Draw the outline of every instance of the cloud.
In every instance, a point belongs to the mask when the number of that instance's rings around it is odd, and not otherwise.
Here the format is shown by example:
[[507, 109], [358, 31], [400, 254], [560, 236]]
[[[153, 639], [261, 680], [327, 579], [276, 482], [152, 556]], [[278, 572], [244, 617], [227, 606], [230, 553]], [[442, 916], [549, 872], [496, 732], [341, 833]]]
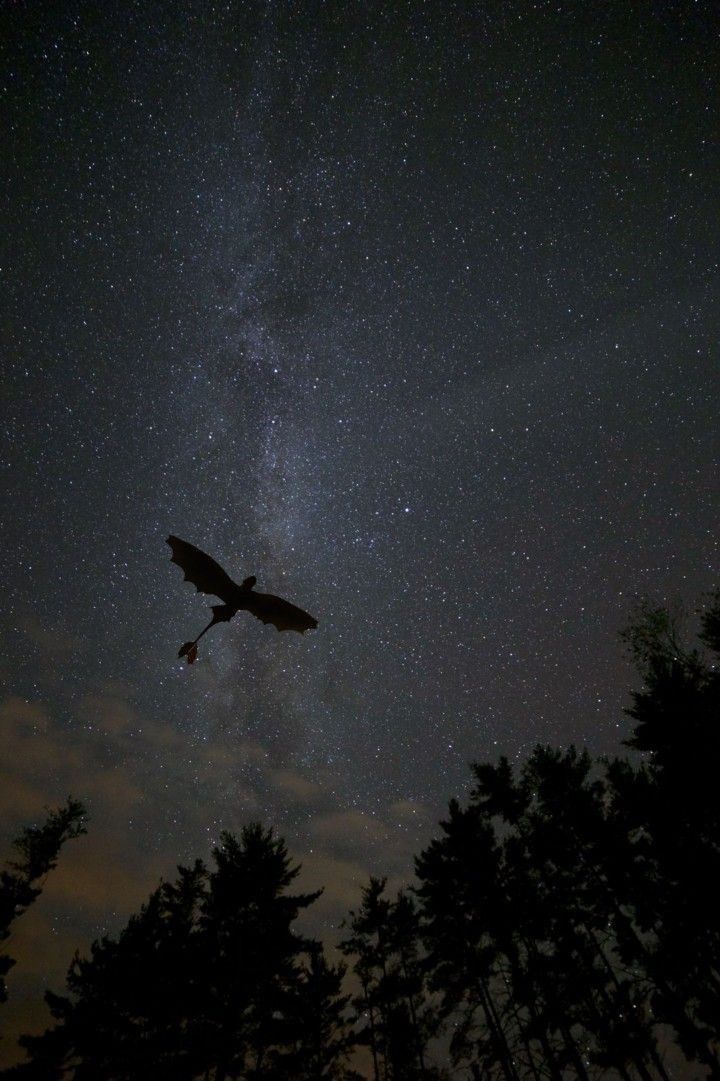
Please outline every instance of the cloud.
[[418, 825], [425, 826], [432, 822], [432, 814], [429, 808], [419, 802], [407, 799], [394, 802], [388, 807], [388, 815], [390, 819], [396, 821], [399, 826], [411, 826], [415, 829]]
[[[84, 654], [87, 648], [86, 640], [69, 629], [65, 622], [49, 622], [29, 613], [18, 617], [11, 628], [5, 628], [6, 635], [20, 639], [15, 645], [15, 649], [32, 671], [33, 682], [45, 690], [52, 690], [62, 695], [65, 689], [65, 673], [69, 666], [75, 665], [79, 655]], [[13, 671], [12, 676], [18, 675]]]
[[3, 724], [4, 730], [6, 726], [20, 734], [28, 735], [47, 732], [50, 725], [50, 717], [46, 706], [39, 702], [31, 702], [18, 696], [9, 696], [0, 703], [0, 720]]
[[[86, 951], [92, 938], [105, 929], [116, 931], [143, 902], [162, 874], [173, 871], [174, 860], [159, 859], [157, 851], [142, 843], [140, 831], [131, 825], [150, 795], [142, 767], [146, 742], [136, 746], [138, 735], [146, 726], [131, 704], [116, 694], [99, 693], [82, 698], [71, 720], [61, 720], [45, 703], [10, 695], [0, 702], [0, 728], [3, 733], [3, 755], [0, 764], [0, 818], [3, 830], [2, 856], [11, 858], [11, 841], [23, 826], [43, 823], [47, 808], [63, 804], [69, 793], [84, 801], [89, 811], [88, 834], [68, 843], [60, 854], [57, 867], [46, 879], [41, 896], [13, 926], [8, 948], [17, 963], [8, 976], [10, 1003], [4, 1007], [4, 1025], [8, 1033], [25, 1031], [48, 1020], [41, 1003], [46, 985], [61, 991], [65, 973], [76, 948]], [[10, 1040], [0, 1045], [0, 1063], [12, 1062], [15, 1053]]]
[[79, 718], [90, 725], [96, 725], [100, 730], [112, 735], [122, 735], [139, 728], [139, 723], [137, 715], [127, 700], [116, 695], [100, 694], [92, 694], [84, 697], [81, 702], [78, 712]]
[[313, 837], [324, 843], [339, 844], [364, 847], [375, 842], [384, 842], [387, 838], [387, 829], [375, 816], [353, 809], [332, 812], [319, 816], [311, 823], [310, 832]]
[[316, 782], [309, 779], [301, 772], [288, 768], [282, 769], [272, 769], [268, 771], [268, 779], [275, 788], [295, 801], [304, 804], [317, 802], [323, 796], [323, 788]]
[[325, 939], [330, 931], [332, 939], [352, 907], [357, 907], [360, 901], [361, 888], [368, 880], [368, 871], [360, 862], [341, 858], [329, 852], [311, 849], [298, 854], [293, 851], [292, 855], [303, 868], [297, 881], [299, 889], [308, 892], [322, 888], [323, 892], [315, 904], [307, 911], [304, 920], [310, 932]]
[[84, 649], [85, 643], [83, 638], [77, 634], [70, 632], [65, 624], [59, 623], [49, 624], [32, 615], [27, 615], [20, 620], [20, 628], [28, 640], [35, 645], [43, 656], [56, 661], [61, 660], [68, 660]]
[[5, 830], [15, 830], [18, 824], [28, 818], [33, 821], [42, 815], [43, 807], [49, 802], [63, 802], [67, 795], [69, 778], [83, 769], [83, 759], [75, 747], [61, 742], [46, 705], [39, 702], [31, 702], [16, 696], [9, 696], [0, 703], [0, 724], [3, 734], [3, 756], [0, 762], [0, 814]]

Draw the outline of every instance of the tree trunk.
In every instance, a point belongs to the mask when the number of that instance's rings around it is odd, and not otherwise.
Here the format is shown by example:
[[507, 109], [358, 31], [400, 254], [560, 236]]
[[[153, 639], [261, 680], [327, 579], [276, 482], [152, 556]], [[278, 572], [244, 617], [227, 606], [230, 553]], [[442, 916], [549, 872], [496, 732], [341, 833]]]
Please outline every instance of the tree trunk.
[[499, 1053], [502, 1067], [507, 1081], [520, 1081], [514, 1066], [510, 1050], [489, 990], [481, 978], [479, 984], [480, 993], [487, 1024]]
[[[547, 1067], [552, 1081], [563, 1081], [562, 1073], [558, 1065], [555, 1053], [551, 1046], [547, 1028], [540, 1016], [532, 992], [525, 995], [525, 1005], [534, 1023], [538, 1033], [537, 1038], [541, 1046]], [[519, 953], [513, 942], [510, 946], [506, 943], [503, 949], [509, 961], [511, 970], [513, 987], [520, 987], [523, 981], [522, 964]], [[529, 957], [533, 951], [537, 955], [537, 947], [525, 939], [521, 939]]]
[[[408, 993], [407, 998], [412, 1023], [421, 1075], [424, 1078], [426, 1074], [423, 1046], [414, 1001], [412, 994]], [[401, 952], [401, 963], [404, 977], [407, 983], [409, 983], [406, 962], [404, 957]]]
[[362, 983], [363, 991], [368, 1007], [371, 1051], [373, 1061], [374, 1077], [374, 1081], [380, 1081], [380, 1076], [377, 1049], [377, 1042], [374, 1013], [374, 1008], [370, 1000], [368, 993], [368, 984]]

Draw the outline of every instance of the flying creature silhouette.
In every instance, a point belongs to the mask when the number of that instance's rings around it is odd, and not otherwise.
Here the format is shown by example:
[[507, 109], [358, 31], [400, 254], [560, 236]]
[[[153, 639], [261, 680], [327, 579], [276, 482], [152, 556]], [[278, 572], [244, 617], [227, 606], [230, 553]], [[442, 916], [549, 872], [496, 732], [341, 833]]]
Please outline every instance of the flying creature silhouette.
[[307, 630], [317, 627], [317, 620], [298, 607], [277, 596], [253, 591], [257, 580], [254, 576], [246, 577], [240, 585], [236, 584], [216, 561], [193, 545], [172, 535], [166, 539], [172, 550], [171, 561], [179, 565], [185, 573], [184, 578], [196, 586], [197, 591], [219, 597], [224, 604], [212, 606], [213, 618], [194, 640], [183, 644], [178, 653], [179, 658], [185, 656], [189, 665], [197, 659], [197, 642], [214, 624], [231, 620], [239, 610], [248, 611], [266, 624], [272, 623], [279, 631], [294, 630], [302, 634]]

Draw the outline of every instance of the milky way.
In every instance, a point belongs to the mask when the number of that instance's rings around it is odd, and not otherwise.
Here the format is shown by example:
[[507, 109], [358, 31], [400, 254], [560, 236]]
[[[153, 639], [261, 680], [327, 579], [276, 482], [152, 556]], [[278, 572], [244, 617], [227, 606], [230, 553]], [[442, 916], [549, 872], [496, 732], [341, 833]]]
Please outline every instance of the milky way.
[[[119, 924], [175, 862], [206, 854], [218, 832], [258, 817], [283, 832], [313, 885], [327, 884], [323, 914], [328, 937], [370, 871], [405, 879], [450, 797], [466, 792], [470, 760], [525, 755], [538, 740], [614, 754], [629, 729], [621, 709], [633, 680], [617, 637], [637, 594], [694, 602], [717, 582], [719, 238], [716, 21], [713, 5], [555, 4], [91, 4], [15, 5], [3, 17], [3, 382], [3, 683], [5, 837], [70, 791], [90, 804], [91, 826], [20, 933], [13, 1026], [28, 1023], [45, 981], [58, 983], [75, 947]], [[242, 615], [202, 639], [198, 664], [184, 668], [176, 649], [207, 622], [206, 605], [169, 562], [168, 532], [206, 548], [238, 579], [247, 575], [318, 616], [317, 632], [285, 636]]]

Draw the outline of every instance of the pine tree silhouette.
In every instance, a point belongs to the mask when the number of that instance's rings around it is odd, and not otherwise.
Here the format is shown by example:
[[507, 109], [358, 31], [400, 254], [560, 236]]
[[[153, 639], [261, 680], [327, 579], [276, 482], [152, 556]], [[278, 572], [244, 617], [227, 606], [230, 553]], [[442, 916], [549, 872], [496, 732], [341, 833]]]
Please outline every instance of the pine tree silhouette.
[[[9, 862], [0, 874], [0, 943], [8, 939], [13, 921], [24, 912], [40, 894], [45, 877], [56, 865], [61, 848], [67, 840], [75, 838], [85, 833], [85, 807], [81, 802], [68, 797], [65, 805], [48, 813], [42, 826], [25, 827], [13, 843], [18, 858]], [[16, 962], [7, 954], [0, 954], [0, 1003], [7, 1002], [7, 988], [4, 978]]]
[[116, 939], [106, 937], [93, 944], [89, 959], [76, 956], [67, 975], [68, 996], [46, 995], [56, 1025], [41, 1036], [21, 1039], [31, 1062], [6, 1075], [16, 1077], [64, 1077], [79, 1081], [189, 1081], [201, 1077], [218, 1081], [235, 1078], [279, 1079], [287, 1077], [341, 1079], [355, 1076], [344, 1067], [352, 1042], [344, 1016], [345, 999], [340, 994], [342, 971], [327, 964], [319, 944], [292, 929], [296, 916], [314, 902], [320, 893], [293, 894], [288, 891], [300, 868], [292, 866], [283, 841], [256, 824], [243, 829], [239, 839], [226, 832], [213, 852], [214, 869], [210, 870], [199, 860], [190, 868], [179, 868], [176, 882], [162, 884]]
[[432, 1004], [425, 999], [423, 965], [419, 953], [419, 926], [416, 908], [411, 898], [401, 890], [393, 901], [385, 895], [386, 880], [372, 877], [363, 891], [361, 908], [350, 913], [346, 924], [350, 932], [339, 945], [343, 953], [355, 959], [353, 967], [362, 991], [354, 1000], [357, 1021], [361, 1026], [358, 1038], [371, 1049], [374, 1076], [389, 1081], [414, 1081], [421, 1078], [436, 1078], [437, 1072], [427, 1061], [427, 1046], [438, 1026]]

